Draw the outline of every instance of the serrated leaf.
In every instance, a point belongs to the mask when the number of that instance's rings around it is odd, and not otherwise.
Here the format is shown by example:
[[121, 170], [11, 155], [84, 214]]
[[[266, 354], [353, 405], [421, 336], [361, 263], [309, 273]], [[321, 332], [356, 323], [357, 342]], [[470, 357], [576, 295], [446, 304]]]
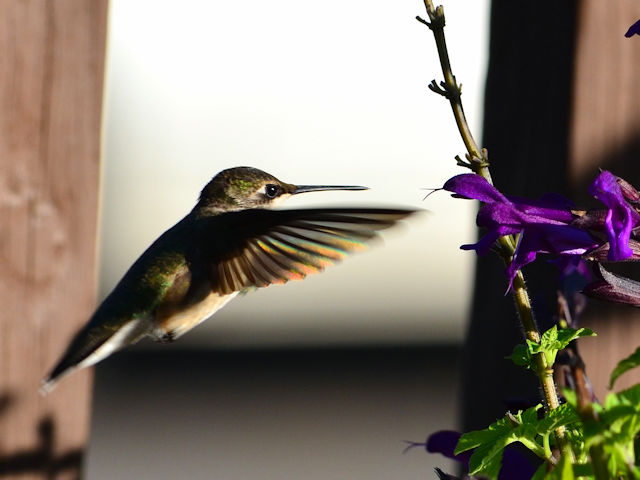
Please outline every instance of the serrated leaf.
[[590, 329], [586, 328], [582, 328], [575, 330], [570, 328], [559, 330], [557, 336], [557, 340], [559, 343], [559, 348], [562, 349], [569, 345], [570, 342], [578, 338], [590, 336], [597, 336], [595, 332]]
[[538, 433], [543, 434], [552, 432], [557, 428], [561, 426], [565, 426], [575, 422], [579, 421], [579, 417], [573, 408], [570, 405], [564, 404], [547, 413], [545, 417], [537, 423], [536, 430]]
[[500, 470], [504, 448], [515, 442], [519, 442], [540, 456], [544, 456], [544, 449], [536, 442], [537, 432], [536, 428], [538, 423], [537, 412], [542, 406], [538, 405], [516, 414], [509, 414], [490, 425], [487, 429], [467, 433], [462, 435], [454, 452], [456, 454], [476, 448], [469, 461], [469, 475], [480, 474], [495, 480]]
[[502, 459], [504, 448], [514, 440], [508, 441], [506, 436], [499, 439], [502, 440], [483, 444], [476, 449], [469, 460], [469, 475], [481, 474], [492, 480], [497, 479], [502, 463]]
[[457, 455], [461, 453], [477, 447], [483, 444], [491, 442], [496, 436], [496, 432], [492, 430], [486, 429], [484, 430], [474, 431], [462, 434], [454, 451], [454, 455]]
[[534, 354], [538, 353], [542, 351], [542, 347], [539, 343], [526, 339], [526, 344], [531, 354]]
[[542, 334], [541, 338], [540, 343], [543, 347], [552, 345], [556, 341], [558, 337], [558, 332], [557, 325], [555, 325], [549, 329]]
[[528, 424], [531, 425], [535, 425], [538, 421], [538, 410], [542, 409], [542, 404], [538, 404], [522, 412], [518, 412], [516, 416], [520, 423], [524, 425]]
[[558, 330], [556, 324], [551, 328], [543, 333], [538, 350], [543, 352], [545, 355], [549, 364], [555, 363], [555, 359], [558, 351], [565, 348], [574, 340], [580, 337], [589, 336], [595, 336], [595, 334], [592, 330], [585, 328], [575, 329], [569, 328]]
[[609, 387], [611, 389], [616, 381], [621, 375], [634, 368], [640, 365], [640, 347], [638, 347], [635, 352], [619, 362], [613, 371], [610, 378]]

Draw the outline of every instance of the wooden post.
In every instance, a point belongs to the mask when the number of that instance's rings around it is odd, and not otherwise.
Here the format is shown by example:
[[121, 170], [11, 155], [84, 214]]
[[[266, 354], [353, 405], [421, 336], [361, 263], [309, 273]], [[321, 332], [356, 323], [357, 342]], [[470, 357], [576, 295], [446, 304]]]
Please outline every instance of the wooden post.
[[42, 479], [79, 478], [84, 447], [87, 441], [90, 412], [91, 382], [89, 372], [76, 374], [46, 398], [38, 394], [40, 380], [61, 353], [71, 335], [90, 316], [95, 300], [96, 231], [99, 188], [101, 113], [106, 32], [107, 0], [0, 0], [0, 478]]

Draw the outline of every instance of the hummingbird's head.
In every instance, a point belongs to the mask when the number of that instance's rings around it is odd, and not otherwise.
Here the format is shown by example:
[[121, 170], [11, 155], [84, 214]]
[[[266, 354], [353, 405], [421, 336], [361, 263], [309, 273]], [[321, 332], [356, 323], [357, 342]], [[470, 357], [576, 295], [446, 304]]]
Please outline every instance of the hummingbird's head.
[[234, 211], [255, 208], [270, 208], [292, 195], [306, 192], [330, 190], [364, 190], [368, 187], [353, 186], [299, 185], [288, 184], [261, 170], [250, 167], [236, 167], [221, 171], [202, 190], [199, 201], [195, 208], [200, 214], [216, 214], [228, 211]]

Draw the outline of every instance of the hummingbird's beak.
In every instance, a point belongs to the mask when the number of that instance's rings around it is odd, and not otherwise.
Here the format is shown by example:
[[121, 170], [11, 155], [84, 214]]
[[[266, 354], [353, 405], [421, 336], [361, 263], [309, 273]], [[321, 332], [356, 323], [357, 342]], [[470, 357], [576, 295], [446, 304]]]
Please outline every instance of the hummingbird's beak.
[[296, 185], [293, 190], [292, 195], [302, 193], [318, 191], [339, 190], [368, 190], [368, 187], [360, 186], [338, 186], [316, 185]]

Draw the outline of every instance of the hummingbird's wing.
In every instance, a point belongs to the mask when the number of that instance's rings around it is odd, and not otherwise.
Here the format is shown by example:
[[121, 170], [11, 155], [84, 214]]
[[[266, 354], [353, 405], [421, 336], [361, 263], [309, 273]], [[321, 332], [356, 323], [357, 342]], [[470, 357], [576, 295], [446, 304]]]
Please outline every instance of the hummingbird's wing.
[[372, 209], [342, 208], [334, 209], [266, 210], [254, 209], [226, 213], [216, 217], [200, 219], [196, 229], [198, 247], [208, 264], [212, 290], [223, 295], [252, 288], [301, 279], [341, 260], [350, 252], [366, 248], [367, 242], [377, 236], [378, 231], [389, 227], [416, 211], [401, 209]]

